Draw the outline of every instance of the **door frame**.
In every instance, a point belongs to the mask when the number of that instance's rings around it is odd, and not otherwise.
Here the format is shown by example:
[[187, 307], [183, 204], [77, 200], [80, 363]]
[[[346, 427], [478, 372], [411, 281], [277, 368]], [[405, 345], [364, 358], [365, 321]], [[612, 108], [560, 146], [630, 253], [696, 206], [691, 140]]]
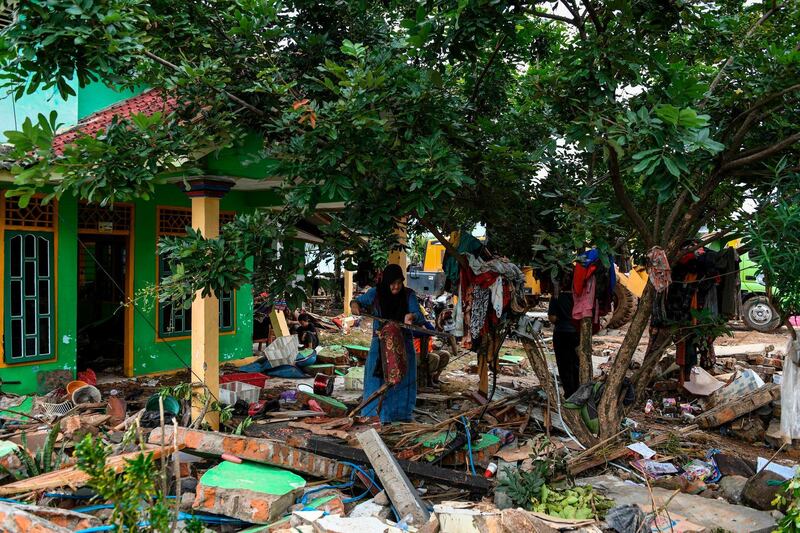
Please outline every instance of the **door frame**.
[[[118, 202], [114, 206], [122, 206], [130, 208], [130, 216], [129, 229], [124, 230], [101, 231], [97, 229], [78, 228], [78, 245], [80, 248], [80, 235], [101, 236], [124, 236], [126, 241], [126, 268], [124, 284], [125, 294], [123, 350], [123, 373], [125, 377], [133, 377], [133, 368], [134, 316], [134, 303], [133, 299], [134, 289], [134, 236], [135, 208], [134, 204]], [[87, 204], [79, 202], [77, 208], [77, 220], [80, 221], [81, 208]]]

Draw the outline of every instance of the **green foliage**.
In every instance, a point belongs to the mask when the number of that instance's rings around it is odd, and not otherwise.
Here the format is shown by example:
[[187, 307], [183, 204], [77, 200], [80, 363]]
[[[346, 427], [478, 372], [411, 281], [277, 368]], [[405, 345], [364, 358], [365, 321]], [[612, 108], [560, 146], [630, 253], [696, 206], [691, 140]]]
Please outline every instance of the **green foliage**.
[[786, 160], [782, 160], [776, 170], [782, 178], [772, 193], [762, 197], [754, 214], [747, 220], [749, 257], [758, 264], [758, 273], [762, 273], [772, 291], [771, 295], [785, 316], [800, 313], [800, 231], [800, 175], [795, 171], [786, 171]]
[[784, 509], [784, 515], [778, 522], [778, 528], [774, 531], [782, 533], [797, 533], [800, 529], [800, 475], [794, 475], [796, 476], [786, 481], [782, 490], [776, 496], [772, 502], [777, 508]]
[[90, 476], [88, 486], [96, 491], [98, 500], [114, 502], [114, 507], [110, 522], [127, 531], [136, 532], [166, 532], [171, 530], [171, 513], [166, 499], [157, 486], [157, 482], [160, 478], [152, 453], [142, 453], [127, 462], [121, 474], [116, 473], [105, 465], [112, 449], [101, 441], [88, 435], [76, 446], [75, 453], [78, 468]]
[[159, 388], [158, 394], [163, 397], [171, 396], [179, 400], [187, 401], [191, 399], [192, 393], [192, 384], [187, 382], [188, 383], [180, 383], [174, 386], [167, 386]]
[[189, 309], [197, 291], [206, 296], [236, 289], [247, 283], [253, 283], [255, 294], [266, 291], [270, 294], [283, 295], [293, 306], [305, 299], [304, 287], [293, 282], [304, 263], [304, 248], [295, 246], [290, 240], [287, 246], [279, 246], [294, 234], [293, 219], [286, 214], [271, 214], [266, 211], [257, 211], [250, 214], [240, 214], [231, 222], [222, 227], [220, 237], [213, 239], [206, 238], [198, 231], [187, 227], [187, 237], [162, 237], [158, 243], [158, 253], [167, 258], [171, 265], [172, 274], [162, 280], [159, 289], [159, 301], [170, 301]]
[[547, 464], [542, 461], [535, 461], [533, 470], [529, 472], [522, 471], [517, 469], [506, 469], [506, 478], [499, 485], [498, 490], [505, 491], [515, 504], [529, 510], [543, 513], [562, 518], [572, 519], [603, 518], [606, 511], [615, 505], [613, 501], [604, 497], [598, 493], [590, 486], [578, 486], [560, 489], [547, 484], [546, 480]]
[[232, 435], [244, 435], [244, 432], [255, 422], [252, 418], [248, 416], [240, 422], [234, 430]]
[[534, 469], [528, 472], [517, 469], [505, 468], [505, 478], [498, 484], [498, 490], [506, 493], [515, 505], [527, 508], [530, 506], [532, 500], [540, 496], [542, 489], [545, 485], [546, 464], [540, 462], [534, 465]]
[[[19, 460], [22, 466], [22, 470], [9, 472], [5, 467], [2, 467], [5, 471], [10, 473], [16, 479], [24, 479], [37, 476], [46, 473], [58, 470], [66, 457], [65, 449], [66, 440], [58, 452], [55, 451], [55, 445], [61, 430], [59, 423], [55, 423], [49, 431], [44, 444], [35, 455], [31, 455], [27, 449], [28, 445], [26, 432], [21, 435], [21, 446], [14, 448], [14, 453]], [[55, 452], [55, 461], [53, 456]]]

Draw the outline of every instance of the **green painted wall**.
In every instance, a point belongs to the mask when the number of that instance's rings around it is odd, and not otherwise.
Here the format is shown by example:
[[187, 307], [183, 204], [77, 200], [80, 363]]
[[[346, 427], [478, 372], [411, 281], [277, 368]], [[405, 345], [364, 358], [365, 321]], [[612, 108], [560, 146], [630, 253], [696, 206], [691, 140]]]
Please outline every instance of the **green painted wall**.
[[[137, 202], [135, 206], [134, 293], [155, 285], [157, 272], [156, 250], [157, 206], [168, 206], [191, 207], [190, 199], [174, 184], [157, 188], [153, 201], [147, 202]], [[184, 367], [191, 362], [191, 343], [190, 339], [174, 340], [157, 340], [157, 312], [155, 303], [151, 301], [144, 313], [136, 312], [134, 318], [134, 374], [141, 374], [174, 370]], [[220, 358], [222, 362], [252, 356], [252, 293], [249, 285], [237, 290], [235, 300], [235, 333], [220, 335]], [[231, 192], [221, 200], [221, 210], [243, 212], [252, 209], [245, 193]]]
[[[5, 381], [22, 381], [22, 385], [5, 385], [3, 391], [21, 394], [36, 392], [38, 373], [54, 370], [68, 370], [75, 374], [76, 358], [78, 252], [77, 213], [77, 200], [65, 197], [58, 205], [57, 284], [57, 308], [56, 325], [57, 361], [0, 368], [0, 377]], [[180, 369], [190, 363], [191, 339], [157, 340], [157, 311], [155, 302], [145, 302], [137, 299], [133, 328], [134, 373], [138, 375]], [[155, 284], [157, 270], [156, 249], [157, 207], [191, 207], [190, 199], [175, 185], [166, 185], [157, 188], [153, 201], [134, 201], [134, 242], [133, 247], [134, 295]], [[252, 356], [252, 293], [249, 285], [237, 290], [235, 300], [235, 332], [220, 335], [220, 362]], [[233, 191], [221, 200], [221, 211], [247, 212], [272, 200], [270, 193]]]
[[[76, 345], [77, 325], [75, 304], [77, 299], [77, 202], [73, 199], [64, 199], [59, 203], [57, 220], [56, 311], [55, 344], [57, 360], [53, 362], [13, 365], [0, 369], [0, 377], [4, 381], [21, 381], [22, 385], [3, 385], [2, 392], [22, 394], [36, 391], [38, 374], [55, 370], [68, 370], [74, 373], [76, 365]], [[0, 307], [0, 315], [4, 308]]]
[[144, 87], [133, 90], [126, 90], [118, 91], [108, 87], [101, 83], [93, 83], [83, 88], [78, 88], [76, 80], [69, 84], [78, 95], [63, 100], [55, 88], [48, 90], [39, 90], [31, 94], [23, 96], [20, 100], [14, 101], [13, 95], [7, 94], [0, 98], [0, 142], [6, 141], [5, 131], [19, 129], [26, 118], [36, 120], [39, 113], [49, 116], [50, 112], [55, 110], [58, 114], [58, 122], [65, 128], [69, 128], [88, 115], [105, 108], [119, 101], [140, 94], [144, 91]]
[[257, 179], [270, 177], [274, 175], [273, 169], [275, 165], [271, 160], [260, 160], [259, 153], [263, 147], [263, 135], [254, 133], [246, 136], [241, 144], [230, 148], [226, 148], [210, 155], [204, 161], [209, 174], [214, 175], [234, 176]]

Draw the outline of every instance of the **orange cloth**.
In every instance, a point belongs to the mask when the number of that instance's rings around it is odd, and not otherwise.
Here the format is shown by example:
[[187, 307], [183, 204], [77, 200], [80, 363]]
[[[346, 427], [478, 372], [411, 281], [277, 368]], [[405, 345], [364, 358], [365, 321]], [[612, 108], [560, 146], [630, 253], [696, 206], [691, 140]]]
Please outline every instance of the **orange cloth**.
[[[421, 338], [414, 338], [413, 340], [414, 348], [417, 354], [421, 353]], [[428, 336], [428, 353], [434, 352], [433, 338]]]

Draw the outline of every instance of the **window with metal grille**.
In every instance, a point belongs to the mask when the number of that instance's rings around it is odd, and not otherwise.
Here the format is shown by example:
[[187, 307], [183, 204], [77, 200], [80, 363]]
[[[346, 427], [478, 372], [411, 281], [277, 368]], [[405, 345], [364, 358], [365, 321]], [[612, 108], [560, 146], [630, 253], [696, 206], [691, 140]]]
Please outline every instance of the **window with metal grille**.
[[55, 323], [54, 318], [54, 238], [52, 233], [42, 232], [5, 231], [5, 265], [6, 277], [5, 281], [4, 324], [4, 359], [6, 363], [19, 363], [53, 358], [54, 354], [53, 340]]
[[16, 22], [17, 16], [18, 0], [4, 0], [0, 6], [0, 29], [4, 29]]
[[[164, 338], [189, 336], [191, 332], [191, 309], [184, 309], [169, 303], [159, 303], [159, 313], [158, 317], [159, 335]], [[158, 208], [158, 236], [181, 236], [186, 235], [186, 228], [191, 226], [191, 210], [183, 208]], [[233, 291], [227, 291], [218, 296], [219, 308], [219, 331], [226, 332], [234, 330], [234, 316], [235, 300]], [[172, 273], [169, 263], [165, 258], [159, 257], [158, 262], [158, 284]], [[231, 221], [236, 214], [232, 212], [220, 212], [220, 226]]]
[[131, 231], [131, 219], [132, 207], [129, 205], [118, 204], [112, 207], [102, 207], [95, 204], [81, 203], [78, 210], [78, 229], [87, 231], [100, 232]]
[[54, 227], [55, 217], [55, 202], [51, 201], [45, 205], [39, 197], [32, 197], [25, 208], [20, 207], [17, 200], [13, 198], [9, 198], [5, 199], [5, 225], [8, 226], [22, 228], [38, 228], [49, 229]]

